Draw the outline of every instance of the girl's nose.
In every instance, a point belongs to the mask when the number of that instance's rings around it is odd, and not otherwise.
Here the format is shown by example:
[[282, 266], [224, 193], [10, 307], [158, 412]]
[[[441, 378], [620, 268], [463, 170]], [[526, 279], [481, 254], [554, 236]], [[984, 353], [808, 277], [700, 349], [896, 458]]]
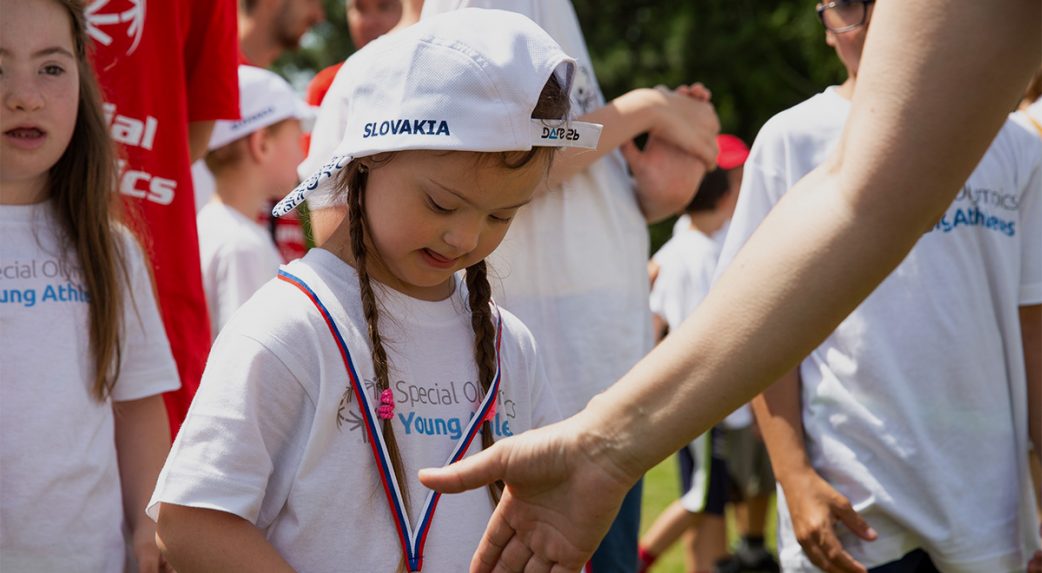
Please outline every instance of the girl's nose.
[[5, 81], [3, 87], [3, 100], [5, 107], [11, 110], [28, 111], [35, 111], [41, 109], [44, 104], [44, 100], [39, 91], [32, 86], [30, 82], [13, 80], [9, 81]]
[[453, 225], [444, 233], [443, 238], [444, 242], [457, 251], [457, 256], [471, 252], [476, 248], [479, 242], [482, 226], [480, 221], [461, 220], [455, 221]]

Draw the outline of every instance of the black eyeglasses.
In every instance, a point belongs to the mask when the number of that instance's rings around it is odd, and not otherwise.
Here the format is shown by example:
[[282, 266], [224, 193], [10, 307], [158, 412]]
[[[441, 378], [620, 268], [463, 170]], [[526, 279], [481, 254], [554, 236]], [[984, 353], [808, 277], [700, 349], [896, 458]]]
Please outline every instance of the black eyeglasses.
[[835, 33], [841, 33], [853, 30], [864, 25], [867, 19], [868, 5], [874, 3], [875, 0], [833, 0], [828, 2], [817, 4], [816, 8], [818, 16], [826, 29]]

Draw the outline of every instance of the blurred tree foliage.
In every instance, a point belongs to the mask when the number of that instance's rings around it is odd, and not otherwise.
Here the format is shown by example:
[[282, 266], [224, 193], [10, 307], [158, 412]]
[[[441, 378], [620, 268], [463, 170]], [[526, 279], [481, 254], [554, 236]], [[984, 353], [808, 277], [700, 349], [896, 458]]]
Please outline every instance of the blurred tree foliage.
[[824, 86], [842, 81], [846, 73], [832, 49], [827, 46], [811, 0], [701, 0], [693, 1], [659, 0], [574, 0], [602, 90], [609, 99], [635, 87], [660, 84], [671, 86], [700, 80], [710, 88], [724, 130], [751, 141], [760, 126], [772, 115], [820, 91]]
[[[661, 84], [669, 86], [700, 81], [711, 89], [724, 132], [736, 134], [751, 143], [761, 125], [771, 116], [844, 79], [845, 71], [832, 49], [827, 46], [811, 0], [572, 0], [577, 11], [602, 90], [609, 100], [633, 88]], [[347, 57], [353, 49], [347, 34], [344, 0], [324, 0], [328, 19], [305, 38], [301, 50], [283, 57], [275, 66], [302, 89], [313, 72]], [[668, 236], [669, 222], [651, 227], [654, 249]]]
[[275, 63], [273, 68], [284, 76], [302, 93], [313, 75], [328, 66], [344, 60], [355, 50], [349, 36], [346, 20], [346, 0], [322, 0], [325, 10], [325, 21], [316, 26], [302, 38], [300, 49], [293, 52], [285, 52]]

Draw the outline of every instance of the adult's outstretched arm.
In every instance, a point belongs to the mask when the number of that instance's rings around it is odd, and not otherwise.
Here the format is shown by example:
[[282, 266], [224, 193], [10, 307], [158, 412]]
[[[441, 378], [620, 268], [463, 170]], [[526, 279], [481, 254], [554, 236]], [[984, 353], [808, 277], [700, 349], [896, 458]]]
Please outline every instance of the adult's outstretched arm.
[[630, 484], [648, 469], [795, 366], [891, 272], [949, 204], [991, 142], [1042, 56], [1042, 3], [1038, 0], [923, 0], [905, 3], [888, 0], [878, 3], [866, 43], [851, 115], [836, 155], [783, 197], [687, 322], [652, 351], [612, 388], [593, 399], [587, 409], [559, 424], [499, 442], [491, 449], [448, 468], [420, 472], [423, 483], [447, 492], [475, 488], [500, 478], [508, 487], [475, 554], [472, 571], [491, 571], [497, 564], [511, 571], [578, 571], [593, 552]]

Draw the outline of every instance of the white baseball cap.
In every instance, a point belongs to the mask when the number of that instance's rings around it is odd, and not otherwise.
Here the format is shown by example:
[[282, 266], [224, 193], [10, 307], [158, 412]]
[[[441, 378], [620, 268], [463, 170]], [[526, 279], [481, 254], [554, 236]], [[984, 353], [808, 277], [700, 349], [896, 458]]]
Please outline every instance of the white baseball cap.
[[290, 85], [276, 73], [260, 68], [241, 64], [238, 69], [241, 119], [232, 121], [219, 120], [215, 123], [208, 146], [210, 151], [224, 146], [263, 128], [291, 118], [300, 120], [305, 131], [309, 131], [311, 123], [315, 115], [315, 110], [294, 93]]
[[554, 74], [566, 95], [570, 91], [576, 64], [544, 30], [523, 15], [499, 10], [462, 9], [433, 17], [369, 43], [355, 55], [346, 99], [347, 123], [343, 138], [330, 160], [279, 202], [271, 212], [276, 216], [286, 215], [317, 189], [332, 185], [332, 177], [352, 160], [385, 152], [409, 150], [439, 150], [485, 152], [524, 151], [538, 146], [596, 148], [602, 125], [575, 121], [534, 119], [530, 117], [548, 80]]

